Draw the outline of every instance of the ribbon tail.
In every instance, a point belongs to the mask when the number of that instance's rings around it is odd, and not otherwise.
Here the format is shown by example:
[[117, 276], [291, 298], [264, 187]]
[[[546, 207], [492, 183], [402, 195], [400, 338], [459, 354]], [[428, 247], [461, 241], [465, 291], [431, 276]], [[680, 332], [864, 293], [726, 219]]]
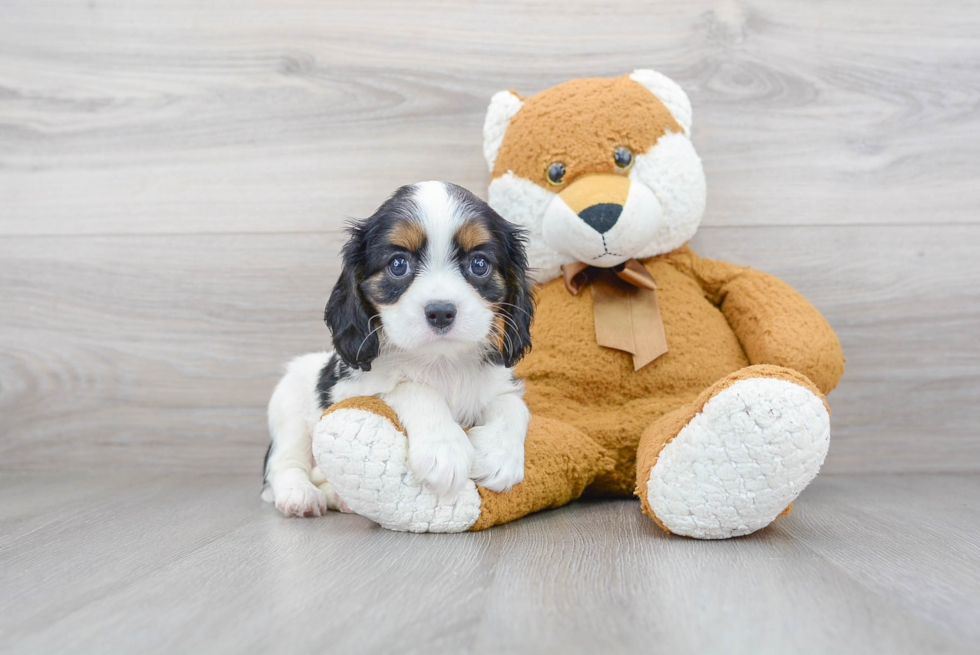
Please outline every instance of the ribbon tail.
[[597, 345], [632, 353], [636, 353], [636, 346], [634, 342], [633, 316], [630, 307], [631, 288], [609, 273], [604, 271], [597, 275], [590, 287], [592, 294]]
[[630, 300], [631, 323], [633, 332], [633, 342], [636, 348], [632, 351], [633, 357], [634, 371], [637, 371], [658, 358], [668, 351], [666, 337], [659, 305], [655, 291], [647, 289], [636, 289]]
[[667, 343], [661, 314], [652, 278], [645, 269], [632, 277], [638, 278], [643, 277], [644, 287], [635, 286], [623, 275], [607, 269], [597, 273], [590, 287], [592, 295], [597, 345], [631, 353], [635, 372], [668, 352]]

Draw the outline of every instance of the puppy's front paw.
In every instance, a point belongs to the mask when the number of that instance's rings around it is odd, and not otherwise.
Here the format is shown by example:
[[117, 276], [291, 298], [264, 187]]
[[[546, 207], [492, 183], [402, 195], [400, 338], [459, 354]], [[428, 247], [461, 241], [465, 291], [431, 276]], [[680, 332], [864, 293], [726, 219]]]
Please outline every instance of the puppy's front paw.
[[309, 476], [303, 471], [299, 469], [288, 469], [279, 473], [272, 482], [275, 504], [278, 510], [287, 517], [317, 517], [325, 515], [328, 507], [327, 495], [310, 481]]
[[452, 498], [460, 493], [468, 480], [474, 456], [473, 448], [464, 431], [456, 423], [447, 423], [432, 430], [427, 434], [409, 435], [409, 465], [416, 478], [423, 481], [440, 497]]
[[499, 428], [491, 426], [477, 426], [470, 429], [468, 435], [475, 452], [471, 475], [476, 483], [492, 491], [499, 492], [508, 491], [512, 486], [521, 482], [524, 477], [524, 449], [523, 440], [517, 441], [513, 435], [502, 434]]

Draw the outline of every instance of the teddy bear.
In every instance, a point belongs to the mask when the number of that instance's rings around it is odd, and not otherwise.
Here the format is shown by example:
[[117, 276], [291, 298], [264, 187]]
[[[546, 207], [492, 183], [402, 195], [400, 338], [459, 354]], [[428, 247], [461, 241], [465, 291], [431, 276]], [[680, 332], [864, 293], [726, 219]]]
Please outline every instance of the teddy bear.
[[470, 483], [457, 498], [440, 498], [414, 478], [407, 464], [409, 440], [393, 411], [377, 398], [354, 398], [328, 408], [314, 430], [313, 454], [321, 471], [350, 509], [390, 529], [423, 532], [481, 530], [572, 501], [583, 495], [638, 496], [641, 510], [667, 533], [705, 539], [737, 537], [762, 529], [784, 514], [822, 467], [830, 442], [830, 413], [826, 398], [844, 372], [841, 344], [823, 315], [787, 283], [755, 269], [700, 257], [687, 244], [701, 223], [706, 201], [706, 177], [691, 140], [692, 110], [688, 96], [676, 82], [653, 70], [637, 70], [621, 77], [574, 79], [526, 98], [507, 90], [493, 96], [485, 119], [483, 151], [490, 171], [489, 204], [504, 217], [528, 231], [528, 262], [535, 272], [537, 310], [531, 334], [533, 349], [514, 371], [525, 382], [525, 398], [532, 417], [525, 444], [525, 479], [507, 492], [493, 492]]

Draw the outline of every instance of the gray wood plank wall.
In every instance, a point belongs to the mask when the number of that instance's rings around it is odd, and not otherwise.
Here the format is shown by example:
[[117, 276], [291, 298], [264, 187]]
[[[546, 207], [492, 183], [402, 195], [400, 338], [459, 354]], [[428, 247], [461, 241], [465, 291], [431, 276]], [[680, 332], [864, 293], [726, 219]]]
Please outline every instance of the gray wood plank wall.
[[529, 94], [576, 76], [617, 75], [639, 67], [654, 67], [677, 79], [693, 98], [694, 141], [706, 165], [710, 204], [694, 246], [703, 254], [769, 270], [796, 286], [824, 312], [839, 333], [849, 362], [844, 380], [832, 396], [834, 441], [824, 472], [980, 471], [980, 217], [980, 11], [970, 2], [812, 2], [669, 0], [654, 2], [333, 2], [252, 0], [217, 2], [6, 0], [0, 7], [0, 470], [130, 466], [157, 469], [258, 471], [265, 444], [264, 406], [282, 364], [289, 356], [329, 346], [321, 309], [336, 274], [344, 217], [367, 215], [395, 186], [420, 179], [451, 179], [485, 196], [487, 176], [481, 153], [481, 127], [488, 98], [503, 87]]

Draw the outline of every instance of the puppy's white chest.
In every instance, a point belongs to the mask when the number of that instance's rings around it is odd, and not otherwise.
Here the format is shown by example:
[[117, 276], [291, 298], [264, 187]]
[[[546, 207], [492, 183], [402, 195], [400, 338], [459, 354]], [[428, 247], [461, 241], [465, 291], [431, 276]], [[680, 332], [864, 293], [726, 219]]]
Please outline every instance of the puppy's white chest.
[[486, 367], [467, 363], [463, 364], [434, 366], [415, 371], [410, 377], [415, 381], [433, 388], [443, 396], [455, 420], [463, 427], [469, 427], [477, 423], [482, 417], [483, 412], [489, 402], [498, 392], [496, 376]]
[[424, 385], [439, 395], [448, 408], [455, 422], [464, 427], [469, 427], [479, 423], [488, 404], [500, 393], [519, 389], [507, 368], [489, 365], [477, 356], [470, 358], [405, 358], [384, 354], [377, 359], [370, 372], [355, 371], [351, 378], [339, 381], [334, 387], [333, 402], [360, 395], [375, 395], [383, 398], [398, 391], [401, 385], [414, 383]]

